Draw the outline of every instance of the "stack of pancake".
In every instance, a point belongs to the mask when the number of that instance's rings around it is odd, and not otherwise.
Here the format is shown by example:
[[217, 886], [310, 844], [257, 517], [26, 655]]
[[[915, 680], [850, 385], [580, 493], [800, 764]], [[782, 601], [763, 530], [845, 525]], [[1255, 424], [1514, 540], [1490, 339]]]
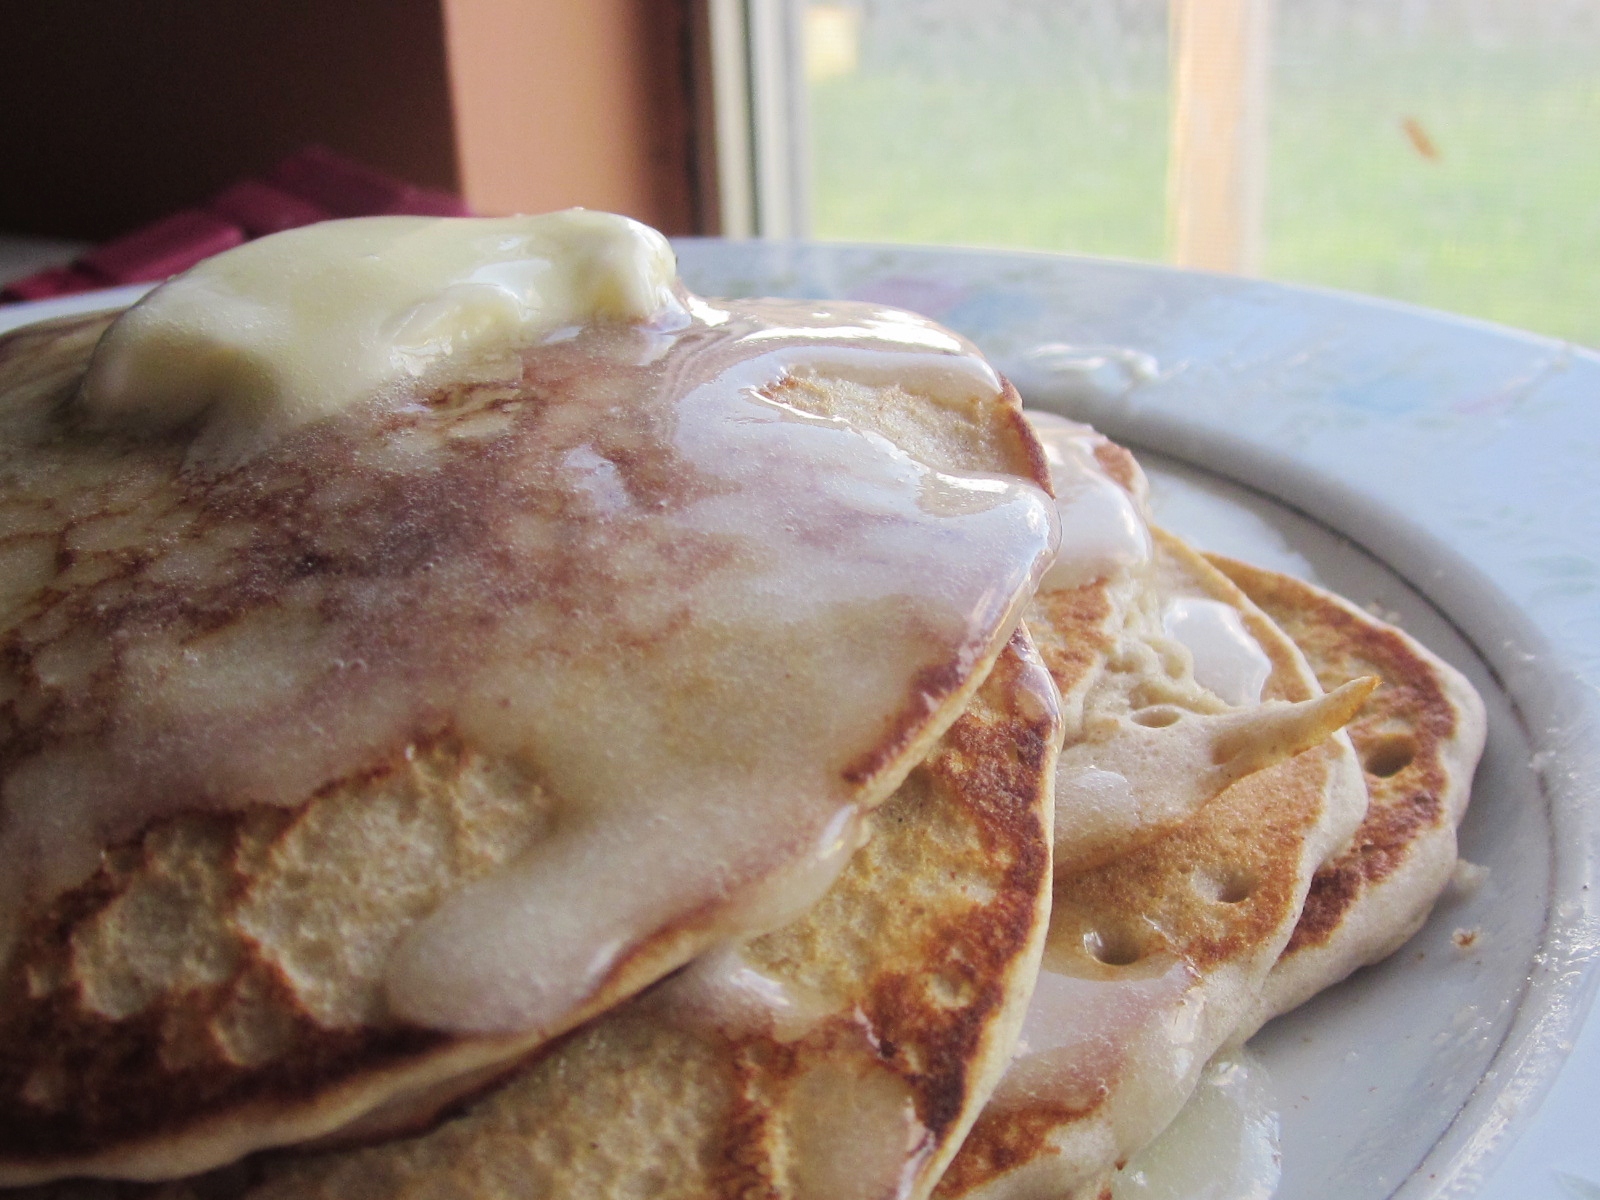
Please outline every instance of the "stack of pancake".
[[0, 341], [0, 852], [11, 865], [0, 880], [0, 1198], [338, 1198], [1091, 1196], [1178, 1112], [1211, 1056], [1411, 935], [1455, 866], [1454, 833], [1483, 734], [1482, 706], [1459, 675], [1397, 630], [1310, 585], [1198, 553], [1149, 524], [1133, 457], [1085, 427], [1035, 413], [958, 337], [912, 315], [854, 305], [712, 304], [679, 294], [657, 317], [597, 320], [272, 433], [222, 461], [195, 452], [220, 438], [205, 412], [141, 424], [107, 401], [120, 379], [114, 313], [34, 326]]

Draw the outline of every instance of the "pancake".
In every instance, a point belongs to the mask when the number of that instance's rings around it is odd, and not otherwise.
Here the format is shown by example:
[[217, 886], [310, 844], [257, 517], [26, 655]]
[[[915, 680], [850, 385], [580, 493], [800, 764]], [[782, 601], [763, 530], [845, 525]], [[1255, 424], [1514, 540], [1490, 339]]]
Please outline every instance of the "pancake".
[[1460, 673], [1402, 631], [1337, 596], [1299, 580], [1214, 555], [1210, 560], [1265, 610], [1300, 645], [1325, 688], [1358, 676], [1376, 676], [1382, 683], [1347, 729], [1361, 763], [1370, 799], [1366, 817], [1346, 847], [1314, 876], [1304, 911], [1257, 1004], [1236, 1035], [1242, 1041], [1273, 1016], [1290, 1009], [1359, 968], [1387, 957], [1420, 928], [1456, 866], [1456, 829], [1465, 813], [1472, 776], [1486, 737], [1483, 700]]
[[1148, 484], [1133, 455], [1088, 426], [1031, 409], [1025, 414], [1047, 452], [1060, 510], [1063, 546], [1028, 610], [1030, 626], [1062, 695], [1067, 727], [1058, 773], [1055, 866], [1058, 873], [1088, 870], [1172, 830], [1231, 783], [1320, 742], [1355, 712], [1353, 693], [1294, 703], [1258, 697], [1271, 665], [1226, 604], [1199, 595], [1192, 602], [1175, 598], [1191, 587], [1188, 549], [1157, 532], [1172, 550], [1158, 555], [1148, 522]]
[[1145, 516], [1149, 484], [1131, 453], [1089, 427], [1048, 413], [1028, 411], [1025, 415], [1046, 452], [1064, 536], [1056, 560], [1029, 605], [1027, 621], [1039, 651], [1060, 694], [1067, 746], [1084, 739], [1085, 703], [1100, 680], [1147, 583], [1154, 553]]
[[[1337, 736], [1230, 785], [1177, 827], [1102, 865], [1056, 874], [1053, 913], [1040, 976], [1017, 1057], [935, 1193], [942, 1198], [1094, 1195], [1113, 1168], [1159, 1132], [1178, 1113], [1206, 1062], [1246, 1017], [1294, 928], [1315, 869], [1348, 839], [1364, 811], [1365, 797], [1349, 741]], [[1164, 599], [1226, 604], [1269, 662], [1260, 700], [1303, 704], [1323, 694], [1316, 677], [1294, 644], [1220, 572], [1175, 538], [1158, 533], [1156, 587]], [[1371, 686], [1357, 683], [1356, 706]]]
[[1007, 1061], [1037, 968], [1049, 901], [1050, 778], [1060, 726], [1053, 688], [1020, 634], [961, 717], [889, 801], [866, 818], [867, 838], [821, 903], [794, 924], [697, 963], [539, 1052], [490, 1092], [425, 1133], [363, 1148], [268, 1153], [200, 1179], [163, 1184], [61, 1182], [4, 1194], [11, 1200], [381, 1200], [448, 1195], [484, 1200], [642, 1196], [670, 1200], [776, 1195], [823, 1200], [926, 1195]]
[[[0, 630], [0, 853], [31, 868], [0, 880], [0, 1183], [15, 1185], [75, 1174], [152, 1179], [194, 1174], [264, 1147], [323, 1138], [378, 1110], [441, 1103], [725, 940], [785, 923], [813, 903], [845, 863], [850, 830], [923, 759], [987, 674], [1046, 559], [1052, 535], [1044, 463], [1011, 391], [961, 339], [906, 313], [772, 302], [732, 312], [676, 295], [662, 322], [601, 322], [462, 372], [238, 444], [194, 412], [170, 428], [131, 405], [81, 412], [75, 383], [109, 316], [25, 330], [0, 342], [3, 614]], [[228, 444], [225, 463], [190, 450]]]
[[1151, 573], [1128, 611], [1122, 629], [1085, 701], [1081, 733], [1069, 739], [1058, 767], [1056, 857], [1057, 874], [1081, 872], [1109, 862], [1174, 831], [1231, 784], [1320, 743], [1352, 717], [1365, 693], [1354, 687], [1294, 700], [1257, 697], [1273, 666], [1268, 655], [1251, 647], [1274, 634], [1255, 612], [1243, 619], [1218, 617], [1235, 610], [1193, 586], [1189, 550], [1157, 530], [1157, 552]]

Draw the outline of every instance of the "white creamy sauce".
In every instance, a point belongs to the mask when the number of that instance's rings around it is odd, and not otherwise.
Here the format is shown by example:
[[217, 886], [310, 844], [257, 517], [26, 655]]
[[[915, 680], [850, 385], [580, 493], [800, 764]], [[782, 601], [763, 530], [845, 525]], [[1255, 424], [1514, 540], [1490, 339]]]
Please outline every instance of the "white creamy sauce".
[[1339, 711], [1353, 694], [1365, 694], [1357, 684], [1347, 684], [1333, 693], [1305, 701], [1266, 700], [1256, 705], [1205, 714], [1167, 705], [1141, 711], [1137, 716], [1162, 718], [1166, 723], [1151, 726], [1134, 719], [1120, 719], [1107, 736], [1067, 747], [1058, 759], [1055, 838], [1055, 871], [1080, 870], [1103, 863], [1184, 821], [1232, 783], [1311, 746], [1326, 737], [1330, 711]]
[[1113, 1179], [1112, 1200], [1272, 1200], [1281, 1178], [1278, 1108], [1270, 1075], [1259, 1058], [1242, 1048], [1217, 1057], [1208, 1064], [1193, 1094], [1177, 1117], [1154, 1141], [1137, 1152]]
[[915, 1101], [905, 1081], [885, 1068], [825, 1060], [794, 1084], [785, 1123], [789, 1146], [788, 1193], [796, 1200], [907, 1200], [934, 1142], [918, 1115]]
[[1079, 402], [1104, 403], [1119, 400], [1140, 385], [1161, 378], [1160, 364], [1154, 356], [1130, 347], [1076, 344], [1052, 342], [1038, 345], [1030, 349], [1025, 356], [1030, 363], [1054, 375], [1055, 387]]
[[1260, 703], [1263, 688], [1273, 670], [1271, 660], [1245, 627], [1239, 611], [1229, 604], [1196, 597], [1176, 597], [1167, 604], [1162, 616], [1164, 632], [1185, 646], [1192, 654], [1194, 676], [1197, 682], [1231, 705], [1248, 706]]
[[759, 970], [746, 959], [737, 945], [728, 945], [703, 954], [657, 990], [651, 999], [672, 1023], [695, 1031], [729, 1037], [768, 1036], [782, 1042], [793, 1042], [805, 1036], [826, 1018], [835, 1014], [838, 1006], [829, 1000]]
[[1270, 1200], [1279, 1180], [1278, 1115], [1271, 1082], [1260, 1062], [1242, 1048], [1203, 1062], [1218, 1033], [1197, 975], [1182, 962], [1170, 959], [1116, 969], [1102, 978], [1087, 978], [1053, 969], [1049, 951], [1024, 1023], [1017, 1055], [990, 1101], [997, 1111], [1042, 1106], [1094, 1110], [1119, 1155], [1132, 1155], [1114, 1179], [1115, 1200]]
[[1054, 837], [1057, 872], [1076, 871], [1104, 862], [1189, 818], [1238, 777], [1240, 772], [1219, 766], [1220, 749], [1233, 737], [1253, 727], [1253, 712], [1200, 714], [1173, 707], [1171, 724], [1150, 727], [1122, 718], [1108, 735], [1068, 746], [1058, 758]]
[[1096, 808], [1123, 809], [1133, 803], [1132, 786], [1127, 777], [1115, 771], [1091, 765], [1084, 766], [1078, 765], [1066, 777], [1058, 777], [1057, 786], [1064, 786], [1073, 794], [1074, 803]]
[[[726, 578], [670, 582], [698, 631], [736, 631], [737, 652], [715, 635], [696, 655], [740, 654], [746, 661], [736, 674], [714, 660], [696, 668], [735, 680], [800, 631], [813, 631], [763, 664], [765, 686], [752, 681], [741, 688], [747, 701], [798, 672], [830, 680], [829, 715], [793, 712], [774, 729], [761, 729], [774, 710], [708, 714], [690, 738], [655, 724], [602, 746], [567, 719], [551, 722], [566, 731], [547, 745], [545, 760], [575, 758], [574, 771], [605, 778], [594, 800], [616, 808], [618, 819], [560, 836], [526, 861], [455, 896], [404, 940], [390, 968], [390, 999], [397, 1011], [429, 1025], [515, 1028], [587, 995], [639, 935], [708, 875], [722, 875], [759, 845], [782, 845], [802, 870], [762, 870], [759, 889], [726, 878], [718, 889], [736, 894], [725, 918], [733, 931], [771, 927], [770, 909], [795, 913], [820, 894], [843, 863], [835, 831], [854, 811], [834, 781], [847, 762], [805, 761], [823, 743], [855, 742], [892, 712], [911, 683], [905, 651], [918, 644], [960, 645], [978, 606], [1005, 596], [1005, 604], [977, 621], [1008, 632], [1035, 566], [1009, 571], [1000, 564], [1025, 542], [1048, 543], [1048, 523], [1014, 481], [963, 478], [934, 472], [883, 442], [863, 437], [839, 421], [802, 416], [756, 398], [756, 390], [809, 360], [821, 374], [894, 375], [914, 386], [978, 386], [974, 372], [916, 361], [872, 327], [840, 325], [841, 314], [827, 313], [828, 333], [883, 341], [872, 351], [804, 348], [799, 330], [761, 329], [761, 356], [723, 367], [680, 399], [676, 449], [705, 474], [727, 482], [680, 513], [678, 531], [722, 545], [742, 545], [759, 570], [732, 588]], [[918, 611], [919, 619], [874, 655], [850, 652], [828, 631], [864, 612], [888, 626], [886, 601]], [[661, 744], [673, 761], [665, 777], [651, 757], [617, 753], [642, 737]], [[550, 955], [583, 945], [593, 950], [580, 969], [549, 970]], [[960, 540], [975, 558], [944, 573], [932, 569]], [[654, 836], [641, 839], [628, 812], [643, 804], [653, 811]], [[753, 779], [744, 758], [737, 745], [762, 746], [761, 777]], [[694, 813], [694, 825], [667, 826], [675, 800]], [[641, 715], [635, 705], [605, 714], [605, 725]], [[677, 706], [671, 683], [650, 700]], [[704, 745], [715, 720], [726, 747]], [[988, 572], [1006, 582], [994, 593], [983, 586]], [[825, 810], [811, 805], [830, 791], [837, 797]]]
[[[790, 1149], [783, 1161], [788, 1193], [798, 1200], [874, 1200], [906, 1196], [933, 1144], [907, 1083], [879, 1062], [867, 1020], [839, 999], [820, 995], [757, 969], [732, 945], [702, 956], [650, 994], [649, 1001], [671, 1023], [700, 1035], [730, 1039], [767, 1038], [783, 1043], [799, 1043], [832, 1018], [833, 1023], [809, 1049], [796, 1056], [801, 1069], [790, 1077], [768, 1079], [761, 1100], [773, 1107]], [[840, 1017], [855, 1020], [841, 1027]]]
[[1094, 456], [1095, 433], [1088, 427], [1052, 414], [1029, 410], [1026, 415], [1044, 449], [1050, 468], [1060, 516], [1061, 540], [1056, 559], [1040, 584], [1046, 590], [1075, 588], [1119, 571], [1132, 569], [1150, 561], [1153, 551], [1149, 528], [1134, 499], [1106, 473]]
[[1048, 950], [1024, 1021], [1017, 1052], [989, 1103], [1000, 1112], [1039, 1104], [1084, 1109], [1091, 1108], [1128, 1077], [1140, 1075], [1141, 1090], [1150, 1089], [1157, 1111], [1170, 1095], [1170, 1110], [1177, 1108], [1179, 1092], [1197, 1066], [1195, 1042], [1204, 1005], [1195, 971], [1185, 962], [1172, 958], [1116, 969], [1101, 977], [1087, 977], [1054, 969]]
[[[789, 374], [896, 380], [951, 405], [1000, 396], [997, 377], [966, 342], [918, 317], [862, 305], [767, 302], [728, 308], [681, 297], [660, 277], [659, 240], [620, 218], [568, 213], [582, 228], [534, 238], [550, 265], [507, 267], [471, 235], [435, 244], [421, 223], [343, 223], [279, 256], [264, 238], [160, 289], [108, 333], [80, 402], [89, 416], [139, 431], [61, 436], [49, 405], [0, 407], [0, 445], [15, 493], [0, 508], [0, 536], [52, 503], [68, 504], [132, 566], [53, 587], [50, 559], [6, 638], [29, 672], [6, 677], [39, 720], [4, 763], [0, 861], [29, 864], [17, 886], [37, 904], [91, 876], [103, 849], [173, 812], [293, 804], [426, 738], [446, 735], [521, 763], [554, 800], [553, 832], [516, 863], [458, 891], [406, 935], [388, 965], [388, 999], [396, 1016], [439, 1029], [490, 1032], [555, 1029], [643, 942], [677, 929], [714, 941], [769, 927], [820, 895], [847, 855], [860, 806], [893, 788], [909, 748], [1006, 639], [1055, 547], [1056, 507], [1031, 481], [938, 471], [879, 435], [799, 411], [764, 394]], [[481, 381], [474, 352], [495, 354], [534, 331], [505, 382], [437, 392], [454, 370]], [[432, 247], [396, 286], [371, 260], [399, 231]], [[226, 471], [195, 470], [193, 449], [250, 429], [249, 452]], [[523, 286], [568, 300], [523, 319], [514, 300]], [[316, 333], [321, 321], [354, 340], [350, 364]]]

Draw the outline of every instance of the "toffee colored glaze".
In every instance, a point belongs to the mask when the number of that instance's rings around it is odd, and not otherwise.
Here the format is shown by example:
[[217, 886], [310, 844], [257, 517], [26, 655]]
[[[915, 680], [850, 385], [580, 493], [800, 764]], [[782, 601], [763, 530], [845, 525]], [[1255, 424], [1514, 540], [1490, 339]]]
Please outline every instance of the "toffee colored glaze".
[[183, 464], [200, 426], [158, 437], [79, 429], [69, 380], [10, 377], [0, 420], [6, 493], [0, 537], [14, 567], [0, 642], [0, 861], [28, 864], [0, 898], [0, 939], [14, 934], [17, 916], [89, 877], [103, 849], [170, 813], [295, 803], [418, 740], [448, 734], [526, 759], [558, 804], [551, 834], [518, 863], [457, 893], [401, 943], [388, 976], [395, 1014], [423, 1026], [463, 1031], [529, 1030], [556, 1022], [650, 931], [716, 915], [727, 933], [772, 926], [817, 893], [848, 853], [848, 815], [880, 778], [996, 652], [1055, 547], [1054, 507], [1041, 489], [1020, 477], [939, 472], [882, 436], [772, 400], [785, 379], [810, 376], [902, 384], [949, 403], [1000, 395], [1002, 384], [964, 342], [916, 317], [860, 306], [755, 305], [734, 312], [692, 300], [670, 323], [586, 325], [519, 354], [506, 376], [375, 400], [291, 431], [244, 463], [213, 474]]

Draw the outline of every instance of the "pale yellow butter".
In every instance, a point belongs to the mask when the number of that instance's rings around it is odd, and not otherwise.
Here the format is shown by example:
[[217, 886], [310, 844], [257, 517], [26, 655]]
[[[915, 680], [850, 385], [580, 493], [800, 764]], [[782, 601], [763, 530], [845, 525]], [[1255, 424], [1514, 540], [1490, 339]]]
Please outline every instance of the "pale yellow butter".
[[599, 320], [650, 320], [676, 310], [674, 257], [665, 237], [643, 224], [612, 214], [575, 209], [537, 216], [482, 219], [379, 217], [326, 222], [270, 236], [213, 257], [158, 288], [116, 322], [97, 348], [79, 397], [80, 415], [91, 427], [169, 428], [201, 420], [197, 449], [203, 456], [237, 457], [298, 426], [430, 374], [439, 363], [495, 353], [563, 328]]

